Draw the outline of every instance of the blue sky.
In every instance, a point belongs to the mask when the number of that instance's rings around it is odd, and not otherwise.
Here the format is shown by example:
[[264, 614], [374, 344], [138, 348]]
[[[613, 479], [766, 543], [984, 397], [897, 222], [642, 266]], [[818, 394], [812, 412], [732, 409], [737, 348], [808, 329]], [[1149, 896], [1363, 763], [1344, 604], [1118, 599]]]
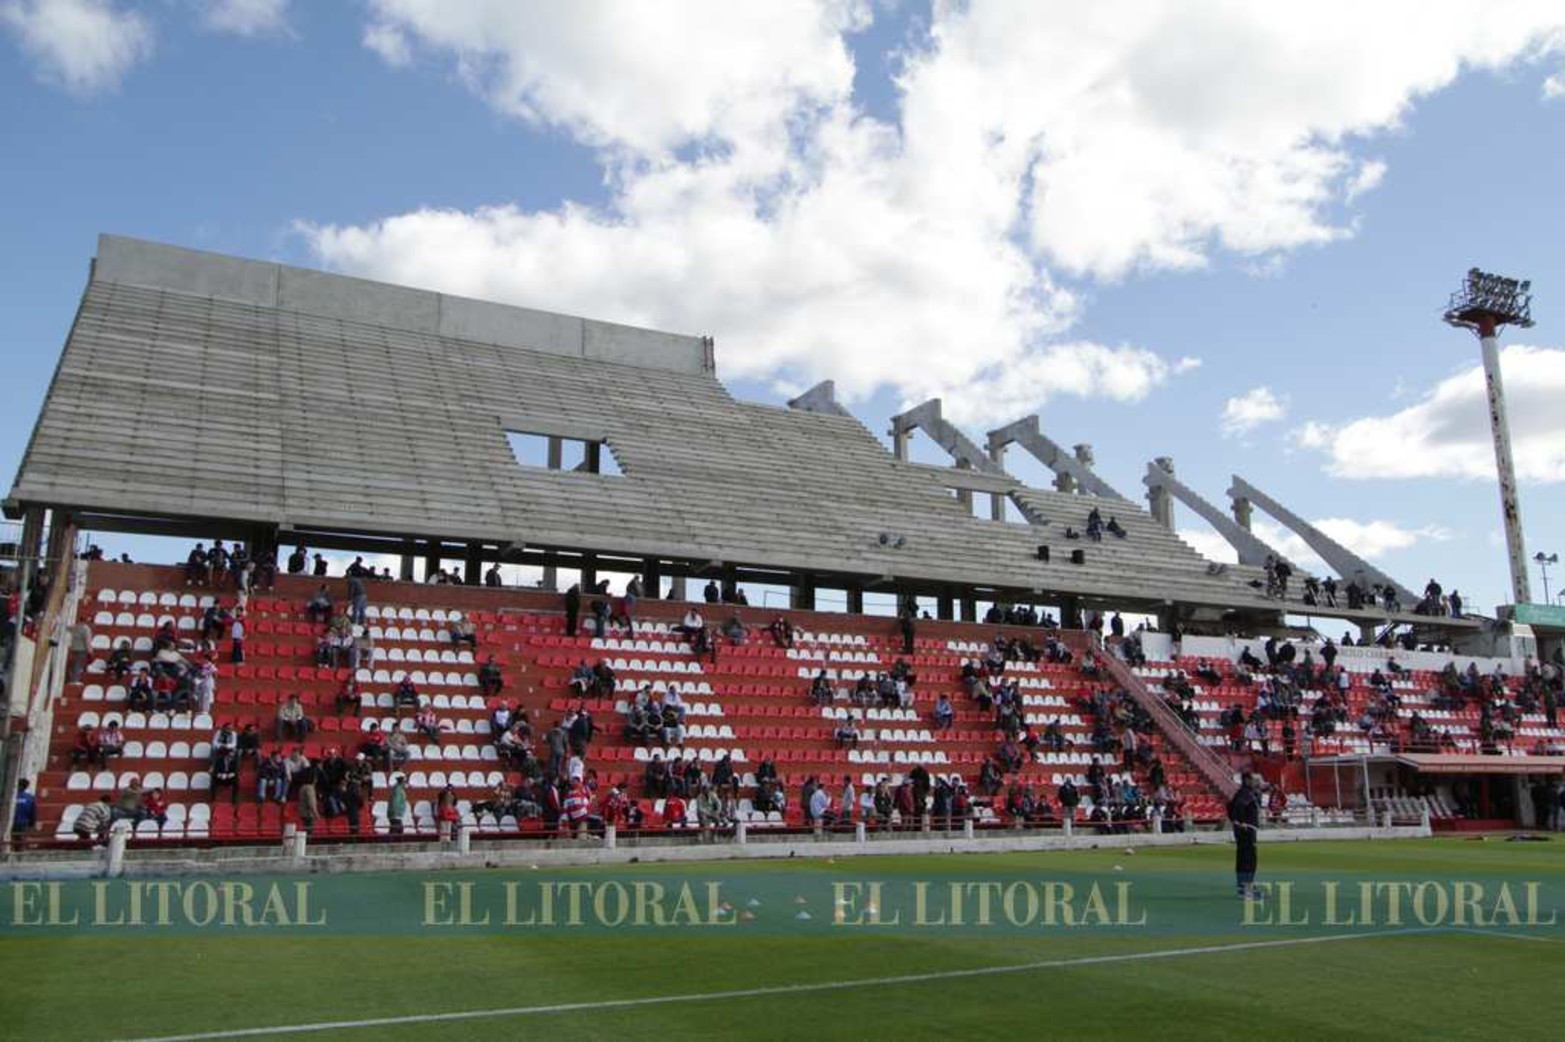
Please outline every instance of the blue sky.
[[[97, 232], [113, 232], [716, 336], [720, 369], [740, 397], [776, 401], [817, 378], [837, 377], [855, 412], [880, 434], [890, 414], [933, 393], [975, 435], [1035, 410], [1057, 442], [1092, 442], [1104, 478], [1137, 498], [1146, 460], [1173, 455], [1181, 477], [1218, 502], [1237, 472], [1364, 551], [1411, 586], [1435, 573], [1485, 611], [1509, 597], [1473, 339], [1439, 323], [1440, 304], [1473, 263], [1534, 279], [1539, 326], [1510, 334], [1508, 360], [1529, 550], [1565, 551], [1558, 518], [1565, 503], [1565, 326], [1565, 207], [1565, 14], [1551, 4], [1384, 6], [1347, 42], [1330, 6], [1207, 4], [1198, 23], [1179, 4], [1141, 7], [1137, 23], [1068, 5], [576, 5], [374, 0], [364, 3], [0, 0], [0, 116], [8, 161], [0, 169], [0, 304], [7, 316], [8, 379], [0, 383], [0, 468], [13, 475], [82, 287]], [[1205, 550], [1212, 538], [1183, 510], [1177, 526]], [[1012, 453], [1019, 475], [1046, 480]]]

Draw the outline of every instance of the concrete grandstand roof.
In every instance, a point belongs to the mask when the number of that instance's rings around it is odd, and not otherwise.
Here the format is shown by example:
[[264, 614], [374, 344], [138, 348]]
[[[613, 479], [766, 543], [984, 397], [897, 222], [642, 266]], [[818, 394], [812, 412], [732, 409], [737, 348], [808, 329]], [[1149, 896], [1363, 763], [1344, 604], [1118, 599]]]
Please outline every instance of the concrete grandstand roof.
[[[709, 341], [106, 236], [10, 497], [13, 505], [43, 505], [108, 514], [210, 519], [354, 533], [430, 537], [740, 564], [837, 575], [1265, 609], [1278, 607], [1250, 586], [1253, 569], [1217, 569], [1132, 503], [1023, 488], [1003, 474], [982, 476], [982, 484], [1008, 493], [1049, 523], [1039, 526], [975, 519], [950, 491], [980, 478], [897, 460], [859, 421], [835, 410], [794, 410], [736, 401], [716, 378]], [[623, 473], [594, 474], [519, 465], [508, 443], [507, 430], [603, 441]], [[1064, 527], [1081, 528], [1094, 505], [1117, 516], [1130, 538], [1065, 542]], [[1049, 563], [1035, 558], [1039, 543], [1053, 546]], [[1070, 549], [1084, 550], [1085, 564], [1071, 564]]]

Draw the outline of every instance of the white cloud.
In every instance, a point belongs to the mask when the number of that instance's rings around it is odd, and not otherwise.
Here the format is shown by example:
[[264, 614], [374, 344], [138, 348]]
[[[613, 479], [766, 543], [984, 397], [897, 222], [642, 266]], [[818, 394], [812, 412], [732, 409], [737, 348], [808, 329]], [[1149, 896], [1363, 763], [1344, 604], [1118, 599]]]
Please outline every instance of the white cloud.
[[1544, 100], [1551, 101], [1565, 96], [1565, 73], [1556, 73], [1546, 78], [1542, 86], [1542, 96]]
[[116, 88], [131, 69], [151, 54], [154, 34], [147, 20], [137, 11], [123, 9], [112, 0], [0, 0], [0, 25], [11, 33], [33, 62], [42, 78], [59, 83], [74, 94], [86, 95]]
[[1136, 401], [1197, 360], [1170, 361], [1145, 345], [1109, 346], [1070, 338], [1081, 302], [1052, 275], [1055, 270], [1112, 278], [1137, 269], [1198, 267], [1217, 247], [1239, 252], [1260, 270], [1276, 269], [1281, 252], [1348, 234], [1335, 220], [1343, 201], [1382, 178], [1385, 165], [1353, 155], [1349, 145], [1395, 126], [1411, 104], [1470, 67], [1496, 67], [1544, 53], [1565, 16], [1551, 4], [1377, 4], [1355, 9], [1351, 35], [1331, 3], [1307, 9], [1226, 1], [1199, 5], [1147, 3], [1133, 20], [1097, 5], [935, 4], [926, 34], [899, 56], [895, 119], [869, 118], [853, 99], [854, 60], [844, 35], [867, 24], [872, 5], [844, 0], [806, 4], [520, 5], [499, 0], [373, 0], [364, 43], [394, 65], [444, 65], [497, 110], [531, 124], [559, 129], [598, 151], [609, 200], [533, 211], [502, 203], [469, 211], [423, 209], [360, 225], [300, 227], [321, 263], [367, 276], [718, 337], [724, 375], [796, 387], [831, 376], [850, 400], [888, 386], [908, 401], [943, 393], [953, 417], [1026, 412], [1054, 393]]
[[[1389, 415], [1365, 417], [1340, 424], [1308, 423], [1293, 433], [1298, 445], [1326, 452], [1326, 471], [1334, 476], [1360, 479], [1444, 477], [1494, 481], [1495, 469], [1483, 367], [1475, 364], [1440, 382], [1413, 405]], [[1565, 393], [1565, 350], [1516, 345], [1502, 349], [1501, 363], [1516, 472], [1520, 479], [1548, 483], [1565, 481], [1565, 417], [1558, 405]]]
[[[1325, 518], [1310, 521], [1321, 532], [1367, 560], [1374, 561], [1388, 554], [1409, 549], [1421, 543], [1447, 541], [1453, 537], [1450, 531], [1436, 524], [1409, 528], [1392, 521], [1380, 519], [1365, 521], [1343, 518]], [[1252, 529], [1256, 537], [1302, 567], [1321, 574], [1332, 571], [1301, 537], [1267, 518], [1257, 517], [1252, 521]], [[1177, 535], [1208, 559], [1229, 564], [1237, 562], [1237, 554], [1232, 546], [1214, 530], [1203, 528], [1178, 529]]]
[[1287, 408], [1286, 401], [1278, 398], [1268, 386], [1258, 386], [1239, 396], [1229, 398], [1225, 403], [1221, 419], [1221, 428], [1225, 437], [1233, 437], [1243, 435], [1266, 423], [1278, 421], [1286, 415]]
[[1344, 198], [1344, 202], [1351, 203], [1362, 195], [1375, 189], [1382, 183], [1388, 168], [1386, 162], [1379, 160], [1371, 160], [1363, 163], [1348, 182]]
[[244, 36], [255, 36], [289, 31], [287, 19], [289, 0], [207, 0], [202, 6], [202, 24], [210, 30]]
[[365, 27], [362, 39], [363, 46], [377, 54], [384, 62], [395, 68], [402, 68], [412, 64], [412, 46], [404, 32], [396, 26], [382, 22], [374, 22]]

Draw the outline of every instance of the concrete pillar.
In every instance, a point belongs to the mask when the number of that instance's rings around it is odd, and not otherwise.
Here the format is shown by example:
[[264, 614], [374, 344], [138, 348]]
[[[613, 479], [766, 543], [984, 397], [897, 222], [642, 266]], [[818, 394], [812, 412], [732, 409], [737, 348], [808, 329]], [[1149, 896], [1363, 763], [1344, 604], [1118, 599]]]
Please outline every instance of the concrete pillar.
[[399, 577], [401, 581], [409, 582], [414, 580], [415, 572], [416, 545], [413, 540], [405, 540], [403, 551], [400, 558], [399, 569]]
[[955, 616], [955, 600], [951, 592], [947, 590], [940, 593], [937, 600], [937, 617], [943, 621], [952, 621]]
[[110, 829], [106, 855], [105, 876], [112, 878], [122, 875], [125, 851], [132, 828], [128, 821], [122, 820], [114, 824]]
[[1234, 519], [1237, 524], [1246, 531], [1250, 531], [1252, 526], [1253, 504], [1245, 497], [1234, 497], [1231, 506]]
[[865, 822], [861, 820], [855, 823], [855, 842], [859, 844], [864, 844], [867, 840], [867, 832]]
[[301, 829], [295, 832], [292, 843], [292, 848], [290, 855], [294, 861], [303, 861], [307, 855], [308, 833]]
[[790, 588], [790, 608], [797, 610], [808, 610], [812, 611], [816, 609], [816, 581], [813, 575], [805, 573], [798, 575], [795, 582]]
[[856, 584], [851, 584], [846, 588], [847, 602], [847, 613], [861, 615], [864, 611], [864, 593], [862, 585]]
[[747, 844], [747, 823], [742, 820], [735, 823], [734, 842], [741, 847]]
[[470, 823], [465, 822], [458, 824], [457, 841], [457, 854], [469, 854], [471, 850], [472, 833], [476, 830]]
[[617, 848], [617, 826], [611, 823], [605, 826], [604, 843], [604, 849], [613, 850]]
[[587, 471], [594, 474], [601, 473], [601, 444], [596, 442], [587, 442], [585, 450], [585, 466]]
[[1073, 819], [1070, 814], [1066, 814], [1062, 820], [1062, 828], [1064, 837], [1068, 839], [1072, 837], [1073, 833]]
[[1069, 494], [1076, 492], [1077, 488], [1075, 478], [1068, 473], [1060, 472], [1056, 474], [1053, 484], [1056, 491]]
[[482, 545], [475, 542], [468, 542], [464, 562], [464, 583], [473, 586], [479, 585], [482, 580]]
[[960, 598], [960, 619], [964, 622], [972, 623], [977, 621], [977, 602], [975, 597], [970, 594]]
[[683, 576], [677, 576], [672, 579], [670, 583], [670, 591], [669, 596], [671, 600], [678, 601], [684, 601], [688, 600], [687, 589], [687, 578]]
[[1004, 521], [1006, 517], [1005, 507], [1006, 495], [1001, 493], [993, 493], [991, 496], [991, 520], [996, 521]]
[[895, 458], [900, 461], [906, 461], [908, 457], [908, 447], [911, 431], [893, 425], [890, 434], [892, 441], [893, 453]]
[[50, 568], [61, 559], [62, 554], [69, 555], [73, 548], [69, 541], [74, 535], [73, 516], [68, 512], [56, 508], [50, 511], [50, 521], [48, 531], [48, 541], [45, 558]]
[[596, 586], [598, 580], [597, 573], [597, 559], [593, 553], [583, 553], [581, 561], [581, 583], [583, 594], [589, 594]]
[[424, 576], [425, 582], [432, 575], [441, 569], [443, 562], [440, 543], [436, 541], [430, 541], [425, 543], [425, 569]]
[[1488, 400], [1502, 509], [1502, 523], [1504, 528], [1515, 603], [1531, 603], [1530, 587], [1525, 546], [1519, 511], [1519, 500], [1513, 464], [1508, 421], [1500, 368], [1497, 338], [1492, 328], [1485, 328], [1480, 343], [1487, 388]]
[[19, 564], [29, 584], [35, 575], [39, 558], [41, 554], [44, 517], [44, 511], [42, 507], [33, 506], [27, 508], [23, 516], [22, 532], [18, 549]]
[[[1175, 531], [1174, 508], [1173, 497], [1166, 488], [1160, 486], [1148, 489], [1147, 496], [1150, 512], [1155, 520], [1170, 531]], [[1154, 461], [1157, 466], [1171, 475], [1175, 472], [1172, 457], [1159, 457]]]
[[963, 821], [963, 831], [964, 839], [972, 841], [975, 837], [975, 828], [973, 819], [968, 818]]
[[661, 599], [662, 595], [662, 569], [661, 560], [654, 558], [649, 558], [644, 561], [641, 578], [644, 598]]
[[546, 458], [547, 469], [559, 470], [562, 466], [563, 453], [562, 448], [562, 439], [556, 436], [550, 436], [547, 441]]
[[283, 825], [281, 844], [281, 851], [284, 856], [288, 855], [292, 849], [293, 845], [293, 838], [298, 829], [297, 824], [289, 822]]

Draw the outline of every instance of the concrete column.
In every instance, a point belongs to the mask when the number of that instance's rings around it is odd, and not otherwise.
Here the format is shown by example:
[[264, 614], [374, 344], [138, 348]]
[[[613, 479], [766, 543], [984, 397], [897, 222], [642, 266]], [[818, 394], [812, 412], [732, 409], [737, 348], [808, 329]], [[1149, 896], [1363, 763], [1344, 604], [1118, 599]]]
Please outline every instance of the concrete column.
[[1511, 450], [1509, 429], [1499, 359], [1497, 338], [1492, 329], [1486, 328], [1480, 341], [1487, 391], [1502, 510], [1502, 522], [1506, 536], [1507, 550], [1515, 604], [1531, 603], [1530, 585], [1524, 539], [1520, 521], [1519, 502]]
[[30, 586], [36, 573], [38, 561], [41, 554], [44, 516], [43, 508], [34, 506], [25, 509], [21, 537], [18, 548], [19, 564]]
[[464, 584], [476, 586], [482, 582], [482, 547], [480, 543], [468, 542], [464, 562]]
[[1232, 512], [1235, 522], [1246, 531], [1250, 531], [1252, 526], [1253, 505], [1246, 497], [1234, 497], [1232, 501]]
[[953, 595], [948, 590], [939, 594], [937, 601], [937, 617], [943, 621], [950, 621], [954, 619], [955, 603]]
[[70, 554], [72, 547], [67, 540], [73, 533], [73, 517], [69, 512], [54, 508], [50, 513], [47, 549], [44, 557], [51, 567], [60, 560], [62, 554]]
[[960, 619], [964, 622], [972, 623], [977, 621], [977, 603], [975, 597], [970, 594], [961, 597], [959, 602], [960, 610]]
[[413, 581], [415, 574], [416, 544], [413, 540], [406, 540], [400, 559], [399, 570], [399, 577], [401, 581]]
[[662, 587], [662, 571], [661, 560], [654, 558], [648, 558], [643, 563], [642, 576], [643, 598], [661, 599], [663, 594]]
[[816, 610], [816, 584], [814, 576], [809, 574], [800, 574], [790, 589], [790, 607], [796, 610]]
[[683, 601], [688, 600], [687, 591], [687, 579], [683, 576], [677, 576], [672, 579], [670, 585], [670, 599], [676, 601]]
[[559, 470], [562, 466], [563, 453], [562, 448], [562, 439], [556, 436], [550, 436], [547, 441], [546, 464], [548, 469]]
[[605, 826], [604, 845], [604, 849], [613, 850], [617, 848], [617, 827], [611, 823]]
[[[1159, 486], [1148, 489], [1147, 496], [1150, 513], [1161, 525], [1170, 531], [1175, 531], [1174, 508], [1173, 497], [1166, 487]], [[1154, 461], [1156, 465], [1171, 475], [1175, 472], [1172, 457], [1159, 457]]]
[[595, 554], [585, 553], [582, 557], [581, 570], [581, 584], [584, 595], [590, 593], [595, 587], [598, 580]]
[[1077, 486], [1074, 477], [1064, 471], [1056, 474], [1053, 484], [1055, 489], [1060, 492], [1069, 494], [1077, 492]]
[[895, 458], [900, 461], [906, 461], [908, 457], [908, 445], [911, 431], [893, 426], [890, 435], [892, 439], [893, 453]]
[[426, 581], [436, 572], [441, 569], [443, 561], [441, 554], [441, 548], [439, 543], [435, 541], [430, 541], [425, 543], [425, 568], [424, 577]]
[[996, 521], [1004, 521], [1006, 516], [1005, 509], [1006, 496], [1001, 493], [993, 493], [991, 496], [991, 520]]
[[601, 472], [601, 444], [596, 442], [587, 442], [585, 452], [585, 465], [588, 472], [596, 474]]
[[457, 854], [469, 854], [471, 850], [472, 835], [475, 830], [471, 823], [463, 822], [458, 825], [457, 838]]
[[864, 844], [867, 840], [867, 832], [865, 823], [861, 820], [855, 823], [855, 842], [859, 844]]
[[128, 821], [123, 820], [111, 826], [106, 854], [105, 876], [113, 878], [122, 874], [125, 851], [132, 828]]
[[858, 584], [851, 584], [846, 588], [847, 602], [847, 613], [861, 615], [864, 611], [864, 594], [863, 587]]
[[742, 820], [735, 823], [734, 842], [738, 845], [743, 846], [747, 844], [747, 823]]
[[969, 489], [956, 489], [956, 498], [959, 503], [967, 514], [971, 515], [973, 506], [973, 492]]

